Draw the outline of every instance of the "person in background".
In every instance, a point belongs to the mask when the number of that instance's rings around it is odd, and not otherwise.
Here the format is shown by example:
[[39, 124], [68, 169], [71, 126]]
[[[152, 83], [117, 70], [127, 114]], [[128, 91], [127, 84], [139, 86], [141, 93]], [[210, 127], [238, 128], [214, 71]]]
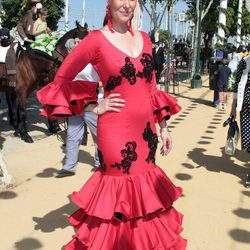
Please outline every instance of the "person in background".
[[85, 34], [89, 34], [88, 33], [87, 29], [82, 29], [84, 30], [79, 30], [76, 35], [75, 40], [75, 44], [78, 45], [82, 39], [87, 35]]
[[231, 72], [230, 68], [228, 66], [228, 60], [224, 58], [222, 60], [222, 65], [219, 66], [218, 71], [218, 80], [217, 85], [218, 83], [219, 99], [220, 103], [219, 104], [219, 109], [222, 110], [226, 110], [227, 104], [227, 92], [229, 76], [230, 76]]
[[35, 22], [33, 28], [33, 34], [35, 38], [35, 40], [30, 46], [31, 48], [43, 51], [53, 57], [53, 53], [56, 47], [57, 42], [59, 39], [59, 32], [54, 31], [53, 33], [47, 25], [46, 19], [48, 12], [47, 8], [42, 8], [37, 11], [38, 18]]
[[[84, 136], [87, 132], [87, 126], [91, 133], [94, 142], [95, 148], [95, 161], [93, 171], [100, 165], [98, 156], [97, 145], [97, 115], [92, 112], [85, 112], [81, 115], [74, 115], [67, 118], [67, 124], [66, 147], [66, 152], [64, 164], [61, 170], [58, 171], [56, 178], [61, 178], [75, 175], [76, 170], [77, 166], [79, 151], [80, 146]], [[80, 72], [76, 79], [87, 80], [91, 82], [99, 81], [99, 77], [91, 65], [90, 64], [81, 72]], [[70, 54], [76, 45], [75, 39], [71, 38], [66, 41], [65, 46]], [[80, 36], [81, 40], [84, 37]], [[99, 95], [101, 101], [101, 95]], [[79, 36], [76, 37], [79, 39]]]
[[43, 34], [50, 34], [51, 32], [50, 28], [48, 28], [47, 24], [46, 19], [48, 12], [46, 8], [42, 8], [37, 11], [38, 19], [34, 22], [33, 29], [33, 35], [35, 36], [35, 40], [43, 39]]
[[[246, 152], [250, 153], [250, 55], [243, 58], [240, 62], [237, 69], [235, 85], [234, 86], [234, 96], [232, 104], [230, 116], [236, 118], [237, 112], [240, 112], [240, 124], [241, 138], [241, 142], [242, 150], [246, 151]], [[249, 171], [245, 185], [250, 188], [250, 173]], [[248, 51], [250, 51], [250, 47], [248, 47]]]
[[164, 63], [165, 63], [164, 49], [161, 45], [160, 47], [160, 43], [159, 41], [155, 43], [155, 46], [153, 50], [154, 66], [155, 64], [156, 76], [157, 84], [159, 84], [159, 83], [161, 72], [163, 68]]
[[29, 10], [22, 16], [17, 25], [17, 29], [18, 33], [23, 41], [25, 41], [29, 43], [33, 43], [35, 39], [34, 35], [33, 34], [33, 30], [34, 22], [37, 18], [37, 9], [42, 8], [41, 0], [30, 0], [30, 10]]
[[236, 73], [237, 68], [239, 63], [241, 59], [241, 57], [240, 53], [238, 53], [236, 52], [236, 48], [232, 48], [231, 52], [228, 54], [227, 58], [229, 63], [228, 66], [231, 70], [232, 74]]
[[67, 40], [65, 44], [65, 46], [68, 52], [68, 54], [71, 53], [71, 52], [75, 47], [77, 44], [75, 43], [75, 39], [73, 38], [71, 38]]
[[240, 54], [236, 52], [236, 48], [232, 48], [231, 52], [228, 54], [227, 58], [229, 62], [228, 67], [230, 68], [231, 72], [230, 77], [229, 75], [228, 88], [229, 91], [233, 91], [235, 79], [236, 73], [237, 68], [240, 60], [241, 60], [241, 56]]

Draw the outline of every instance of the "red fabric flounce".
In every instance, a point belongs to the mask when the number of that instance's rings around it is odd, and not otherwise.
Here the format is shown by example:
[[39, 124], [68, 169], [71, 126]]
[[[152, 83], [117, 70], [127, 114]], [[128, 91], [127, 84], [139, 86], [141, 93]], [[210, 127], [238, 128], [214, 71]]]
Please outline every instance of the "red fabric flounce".
[[96, 171], [82, 188], [79, 192], [74, 192], [71, 197], [72, 201], [85, 211], [89, 215], [104, 219], [109, 220], [113, 217], [114, 213], [121, 213], [128, 219], [142, 217], [160, 210], [165, 210], [172, 206], [173, 202], [178, 199], [182, 192], [181, 188], [175, 186], [171, 181], [159, 167], [155, 167], [155, 168], [145, 173], [132, 176], [131, 175], [125, 176], [117, 176], [105, 175], [100, 171]]
[[78, 229], [74, 237], [65, 247], [66, 250], [83, 250], [87, 249], [98, 250], [110, 250], [108, 249], [124, 250], [185, 250], [187, 242], [179, 235], [182, 230], [181, 223], [182, 225], [182, 215], [172, 207], [163, 212], [159, 212], [136, 219], [120, 221], [113, 217], [111, 220], [104, 220], [86, 215], [82, 209], [79, 210], [74, 214], [70, 218], [71, 223], [78, 228]]
[[74, 114], [82, 114], [84, 109], [85, 105], [91, 102], [97, 102], [97, 89], [98, 83], [93, 82], [81, 81], [72, 81], [70, 82], [65, 82], [62, 84], [54, 84], [53, 82], [49, 84], [37, 92], [37, 97], [40, 102], [43, 106], [43, 111], [42, 109], [41, 115], [46, 116], [53, 119], [61, 119], [66, 116]]
[[177, 103], [177, 99], [165, 92], [164, 91], [156, 90], [151, 95], [151, 100], [153, 108], [155, 122], [160, 122], [164, 118], [167, 120], [173, 115], [177, 113], [181, 110], [181, 108]]

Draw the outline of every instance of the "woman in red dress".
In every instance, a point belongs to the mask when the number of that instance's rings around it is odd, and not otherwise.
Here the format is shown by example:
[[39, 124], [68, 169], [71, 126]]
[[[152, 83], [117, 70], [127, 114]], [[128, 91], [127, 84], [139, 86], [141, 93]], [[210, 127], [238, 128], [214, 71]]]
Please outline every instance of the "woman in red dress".
[[[153, 63], [151, 42], [147, 34], [143, 32], [133, 32], [131, 23], [137, 0], [109, 0], [107, 7], [107, 25], [101, 30], [92, 31], [71, 53], [65, 60], [52, 83], [38, 92], [38, 98], [44, 107], [43, 114], [47, 116], [58, 118], [63, 116], [82, 113], [84, 109], [98, 114], [98, 139], [99, 157], [101, 165], [79, 192], [72, 193], [72, 200], [81, 208], [68, 218], [77, 231], [72, 240], [64, 248], [68, 250], [74, 249], [117, 250], [186, 249], [186, 241], [179, 235], [182, 230], [182, 215], [172, 207], [173, 202], [178, 199], [182, 192], [181, 188], [175, 186], [164, 173], [155, 163], [155, 157], [158, 141], [155, 123], [159, 123], [162, 142], [161, 155], [167, 155], [172, 148], [172, 141], [168, 131], [166, 121], [174, 114], [180, 111], [176, 99], [164, 92], [157, 90], [155, 74]], [[90, 63], [98, 74], [103, 84], [105, 92], [104, 100], [97, 105], [96, 84], [74, 79]]]

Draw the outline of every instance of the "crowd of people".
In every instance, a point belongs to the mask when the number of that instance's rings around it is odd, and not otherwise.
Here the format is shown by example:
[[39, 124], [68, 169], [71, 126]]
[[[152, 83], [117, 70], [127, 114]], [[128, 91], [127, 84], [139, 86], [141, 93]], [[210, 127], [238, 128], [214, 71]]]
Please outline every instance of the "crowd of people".
[[[250, 48], [250, 45], [246, 46], [244, 49], [241, 45], [237, 50], [234, 46], [229, 50], [218, 50], [219, 53], [209, 60], [215, 61], [215, 65], [216, 69], [210, 69], [212, 74], [210, 74], [210, 81], [213, 81], [212, 86], [214, 90], [214, 98], [213, 102], [215, 106], [221, 110], [227, 110], [227, 92], [233, 92], [234, 90], [237, 69], [241, 60], [245, 57], [249, 55], [248, 52]], [[216, 49], [214, 53], [217, 53]]]

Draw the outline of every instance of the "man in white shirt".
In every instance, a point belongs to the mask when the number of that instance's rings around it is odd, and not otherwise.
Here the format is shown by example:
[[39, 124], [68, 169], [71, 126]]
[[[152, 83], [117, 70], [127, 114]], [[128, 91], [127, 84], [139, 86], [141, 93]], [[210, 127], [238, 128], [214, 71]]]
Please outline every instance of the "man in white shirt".
[[[66, 142], [66, 152], [65, 161], [62, 169], [58, 171], [56, 178], [61, 178], [75, 175], [78, 159], [79, 151], [79, 147], [83, 139], [84, 133], [87, 133], [86, 129], [88, 127], [92, 135], [95, 147], [95, 161], [93, 169], [94, 171], [100, 165], [99, 160], [97, 146], [97, 115], [92, 112], [85, 111], [82, 115], [75, 115], [68, 117], [68, 124]], [[75, 78], [74, 80], [81, 80], [91, 82], [95, 84], [100, 81], [99, 77], [94, 69], [91, 64], [88, 64]], [[69, 53], [70, 53], [75, 45], [74, 39], [69, 39], [65, 45]], [[101, 92], [98, 96], [100, 102], [102, 98]]]

